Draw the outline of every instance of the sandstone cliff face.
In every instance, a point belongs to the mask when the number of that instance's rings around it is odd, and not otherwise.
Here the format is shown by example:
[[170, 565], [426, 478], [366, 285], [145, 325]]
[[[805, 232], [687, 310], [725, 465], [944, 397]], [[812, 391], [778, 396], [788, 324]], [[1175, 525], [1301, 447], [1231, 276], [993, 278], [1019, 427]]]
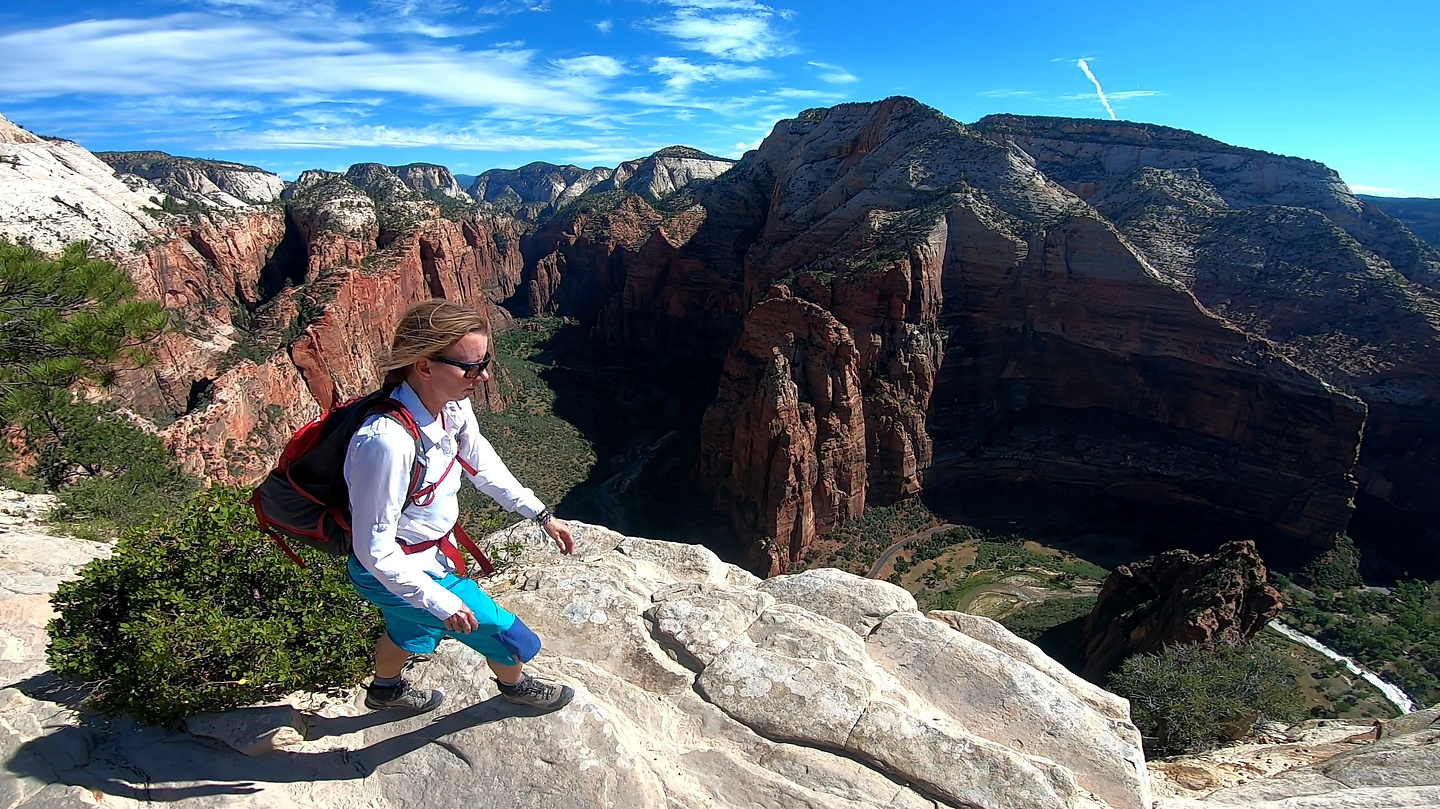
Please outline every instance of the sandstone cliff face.
[[401, 166], [391, 167], [396, 176], [410, 188], [423, 194], [434, 194], [456, 200], [468, 202], [471, 198], [460, 186], [448, 168], [432, 164], [417, 163]]
[[54, 252], [75, 241], [89, 240], [109, 254], [127, 253], [164, 236], [164, 229], [146, 209], [156, 205], [118, 180], [112, 168], [78, 145], [68, 141], [43, 139], [0, 117], [0, 234], [13, 241], [25, 240], [41, 251]]
[[527, 221], [534, 222], [565, 206], [613, 175], [614, 169], [598, 167], [587, 170], [573, 165], [559, 166], [541, 162], [535, 162], [513, 170], [499, 169], [490, 170], [478, 175], [468, 192], [477, 201], [495, 206], [499, 210], [513, 214]]
[[781, 571], [797, 563], [810, 538], [842, 521], [863, 515], [866, 498], [866, 418], [859, 374], [860, 355], [846, 328], [823, 307], [785, 295], [764, 301], [749, 312], [742, 323], [742, 333], [726, 357], [717, 399], [707, 411], [702, 428], [702, 478], [721, 500], [751, 511], [737, 517], [744, 524], [761, 526], [763, 536], [774, 539], [752, 548], [751, 568]]
[[156, 151], [136, 152], [102, 152], [95, 155], [120, 174], [122, 181], [130, 177], [141, 178], [172, 198], [213, 208], [238, 208], [277, 202], [285, 185], [278, 176], [255, 167], [230, 162], [179, 157]]
[[1399, 198], [1356, 195], [1358, 199], [1375, 206], [1402, 223], [1413, 233], [1431, 246], [1440, 249], [1440, 200], [1427, 198]]
[[299, 245], [291, 278], [300, 284], [280, 289], [257, 314], [248, 339], [257, 344], [258, 364], [240, 362], [213, 379], [205, 397], [215, 403], [195, 410], [165, 432], [191, 471], [209, 478], [243, 484], [254, 482], [267, 471], [295, 427], [336, 404], [379, 385], [376, 365], [395, 321], [408, 305], [434, 296], [464, 302], [486, 311], [498, 330], [506, 328], [511, 316], [497, 304], [513, 295], [521, 275], [520, 224], [506, 216], [471, 214], [449, 219], [384, 166], [363, 163], [344, 175], [307, 171], [290, 191], [289, 218]]
[[1268, 583], [1267, 570], [1252, 542], [1229, 542], [1211, 555], [1199, 556], [1184, 550], [1168, 551], [1147, 560], [1118, 567], [1106, 580], [1095, 607], [1085, 621], [1085, 677], [1099, 683], [1129, 655], [1158, 652], [1166, 646], [1214, 642], [1234, 643], [1250, 639], [1264, 628], [1283, 608], [1280, 592]]
[[[185, 215], [163, 213], [145, 193], [136, 193], [105, 163], [75, 143], [41, 139], [0, 118], [0, 236], [26, 240], [42, 251], [53, 252], [76, 240], [90, 241], [96, 253], [129, 271], [140, 295], [162, 302], [173, 313], [178, 330], [161, 338], [154, 347], [159, 360], [153, 368], [124, 374], [120, 388], [139, 411], [173, 415], [185, 411], [195, 381], [213, 376], [234, 335], [233, 313], [263, 297], [262, 273], [286, 226], [283, 211], [270, 205], [211, 208], [203, 201]], [[207, 186], [263, 196], [280, 182], [274, 175], [255, 176], [258, 170], [213, 162], [155, 158], [178, 176], [206, 179]]]
[[[1364, 412], [1357, 402], [1335, 394], [1274, 351], [1220, 321], [1148, 267], [1119, 234], [1085, 204], [1038, 172], [1022, 151], [987, 139], [907, 99], [813, 111], [783, 124], [734, 172], [768, 195], [768, 213], [743, 258], [745, 307], [752, 307], [786, 289], [830, 312], [855, 348], [863, 403], [868, 501], [882, 504], [922, 489], [944, 491], [980, 481], [1030, 483], [1151, 503], [1263, 535], [1271, 551], [1306, 557], [1326, 548], [1348, 521], [1352, 466]], [[797, 520], [770, 521], [775, 481], [761, 480], [722, 454], [706, 457], [719, 508], [736, 515], [741, 532], [784, 548], [775, 558], [797, 558], [830, 521], [809, 512]], [[729, 445], [757, 384], [724, 375], [701, 442], [709, 454]], [[780, 455], [798, 423], [749, 437]], [[825, 378], [829, 371], [798, 358], [797, 379]], [[814, 527], [778, 539], [766, 530], [780, 524]], [[771, 328], [777, 334], [812, 332], [801, 321]], [[723, 182], [720, 190], [703, 189], [700, 202], [734, 192]], [[812, 503], [832, 499], [823, 486]]]
[[689, 147], [673, 146], [661, 150], [646, 158], [621, 163], [609, 178], [597, 184], [594, 188], [597, 192], [624, 190], [637, 194], [652, 202], [657, 201], [689, 185], [696, 180], [708, 180], [723, 174], [735, 165], [736, 161], [713, 156]]
[[1440, 515], [1440, 295], [1440, 255], [1370, 203], [1354, 197], [1333, 172], [1314, 162], [1240, 149], [1176, 130], [1132, 124], [997, 116], [980, 121], [976, 128], [1021, 147], [1047, 175], [1084, 197], [1124, 233], [1151, 267], [1190, 290], [1205, 307], [1248, 333], [1273, 341], [1291, 361], [1356, 394], [1369, 406], [1369, 416], [1357, 474], [1362, 489], [1360, 527], [1373, 522], [1372, 535], [1403, 534], [1409, 543]]

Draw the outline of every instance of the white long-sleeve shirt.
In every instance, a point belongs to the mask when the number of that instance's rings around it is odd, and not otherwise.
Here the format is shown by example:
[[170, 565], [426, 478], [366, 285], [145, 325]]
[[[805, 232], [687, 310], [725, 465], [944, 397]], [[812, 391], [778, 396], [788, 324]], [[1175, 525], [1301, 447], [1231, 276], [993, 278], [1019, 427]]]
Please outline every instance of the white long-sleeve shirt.
[[430, 574], [442, 576], [454, 569], [439, 547], [407, 555], [400, 546], [441, 539], [452, 530], [459, 515], [458, 496], [464, 466], [451, 460], [457, 456], [475, 472], [469, 476], [476, 487], [506, 509], [532, 519], [546, 508], [533, 491], [521, 485], [481, 433], [469, 399], [446, 403], [439, 420], [430, 413], [407, 383], [394, 390], [392, 397], [409, 410], [419, 428], [426, 455], [424, 487], [438, 483], [428, 504], [405, 507], [416, 448], [415, 440], [393, 419], [376, 414], [365, 421], [352, 439], [343, 468], [349, 489], [355, 557], [389, 590], [408, 603], [445, 620], [464, 608], [460, 598], [438, 584]]

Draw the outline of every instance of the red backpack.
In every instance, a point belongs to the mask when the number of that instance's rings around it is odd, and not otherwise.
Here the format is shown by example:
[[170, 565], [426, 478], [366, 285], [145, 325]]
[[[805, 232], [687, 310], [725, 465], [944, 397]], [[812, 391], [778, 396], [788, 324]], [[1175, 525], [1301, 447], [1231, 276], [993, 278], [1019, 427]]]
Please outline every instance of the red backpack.
[[[415, 441], [415, 457], [405, 506], [427, 505], [437, 485], [451, 472], [450, 468], [431, 486], [422, 486], [425, 476], [425, 453], [419, 429], [410, 412], [384, 389], [345, 402], [302, 427], [288, 442], [274, 468], [255, 489], [249, 502], [255, 507], [259, 529], [273, 539], [290, 559], [303, 568], [304, 564], [286, 540], [292, 540], [332, 555], [348, 556], [353, 548], [348, 488], [344, 475], [344, 463], [351, 439], [368, 417], [377, 414], [397, 421]], [[452, 537], [474, 556], [487, 576], [495, 570], [493, 564], [457, 522], [451, 533], [438, 540], [402, 546], [407, 555], [439, 546], [463, 577], [467, 569]]]

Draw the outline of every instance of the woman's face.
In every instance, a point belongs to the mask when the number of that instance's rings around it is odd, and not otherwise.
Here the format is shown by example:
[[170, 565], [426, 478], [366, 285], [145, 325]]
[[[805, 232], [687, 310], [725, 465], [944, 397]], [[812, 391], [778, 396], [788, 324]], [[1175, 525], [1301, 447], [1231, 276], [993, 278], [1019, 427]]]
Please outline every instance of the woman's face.
[[484, 362], [489, 359], [490, 341], [488, 336], [480, 332], [471, 332], [439, 353], [437, 357], [444, 361], [424, 360], [416, 364], [423, 366], [420, 370], [428, 376], [434, 392], [446, 401], [456, 401], [469, 397], [479, 385], [491, 378], [488, 366], [472, 378], [467, 378], [467, 369], [447, 363], [471, 364]]

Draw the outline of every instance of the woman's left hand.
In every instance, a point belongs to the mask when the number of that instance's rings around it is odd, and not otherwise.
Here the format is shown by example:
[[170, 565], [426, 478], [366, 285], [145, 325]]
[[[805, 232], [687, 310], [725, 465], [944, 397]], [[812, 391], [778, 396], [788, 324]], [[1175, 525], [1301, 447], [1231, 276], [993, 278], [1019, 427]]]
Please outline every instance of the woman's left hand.
[[557, 544], [562, 554], [570, 554], [574, 552], [574, 542], [570, 528], [565, 522], [557, 518], [553, 518], [543, 526], [544, 530]]

